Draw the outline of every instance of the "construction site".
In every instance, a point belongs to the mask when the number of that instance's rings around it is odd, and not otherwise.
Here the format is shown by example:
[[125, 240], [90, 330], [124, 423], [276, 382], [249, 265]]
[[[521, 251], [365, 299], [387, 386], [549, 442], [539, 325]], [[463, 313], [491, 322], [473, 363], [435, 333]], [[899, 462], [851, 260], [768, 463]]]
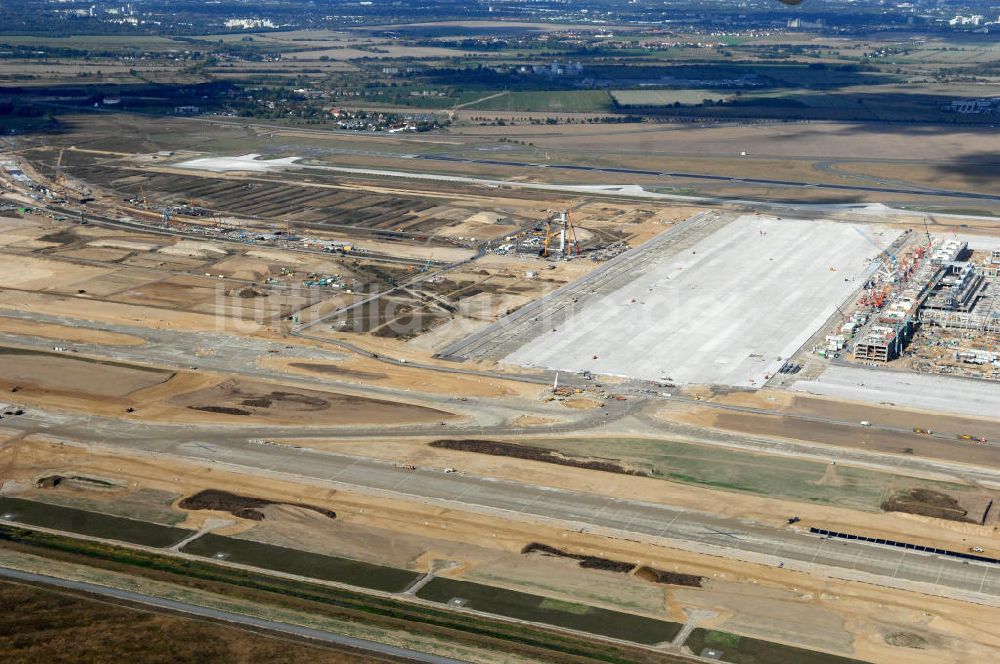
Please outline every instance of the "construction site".
[[[264, 621], [310, 627], [463, 662], [626, 661], [673, 664], [710, 656], [734, 664], [988, 661], [1000, 644], [989, 624], [1000, 609], [1000, 394], [996, 391], [1000, 290], [1000, 229], [992, 218], [925, 213], [866, 204], [795, 205], [667, 194], [593, 174], [546, 183], [533, 166], [504, 181], [455, 161], [345, 154], [345, 136], [205, 123], [195, 142], [105, 121], [104, 131], [17, 139], [0, 152], [0, 568], [152, 596]], [[376, 137], [408, 155], [440, 154], [443, 135]], [[493, 144], [455, 132], [446, 135], [470, 153]], [[424, 170], [398, 171], [406, 158]]]
[[[503, 362], [563, 371], [582, 372], [674, 384], [709, 384], [759, 388], [806, 342], [866, 276], [869, 262], [879, 251], [877, 242], [892, 243], [899, 231], [817, 220], [808, 222], [757, 215], [736, 215], [705, 212], [694, 216], [635, 251], [623, 253], [568, 288], [556, 292], [445, 351], [447, 355], [503, 358]], [[623, 337], [631, 341], [626, 346], [613, 342]], [[795, 280], [800, 287], [787, 288]]]
[[1000, 338], [1000, 249], [972, 249], [968, 240], [953, 236], [947, 239], [913, 233], [896, 253], [887, 253], [877, 272], [864, 286], [864, 293], [855, 306], [845, 312], [839, 328], [825, 338], [826, 346], [814, 349], [818, 355], [850, 358], [859, 363], [890, 364], [921, 372], [958, 375], [994, 380], [1000, 377], [1000, 356], [996, 352]]

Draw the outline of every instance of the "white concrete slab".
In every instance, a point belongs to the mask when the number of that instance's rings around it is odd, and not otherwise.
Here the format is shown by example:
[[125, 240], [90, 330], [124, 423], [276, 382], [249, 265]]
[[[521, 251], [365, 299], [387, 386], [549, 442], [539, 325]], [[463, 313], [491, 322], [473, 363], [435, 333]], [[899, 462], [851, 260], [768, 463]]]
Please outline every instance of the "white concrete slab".
[[249, 154], [240, 156], [224, 157], [213, 157], [196, 159], [174, 164], [175, 168], [216, 172], [267, 172], [284, 170], [290, 168], [301, 168], [302, 166], [296, 163], [300, 158], [293, 157], [265, 160], [261, 160], [259, 154]]
[[966, 379], [943, 375], [908, 373], [883, 369], [860, 367], [837, 367], [829, 367], [818, 379], [811, 381], [799, 381], [792, 385], [791, 390], [857, 401], [880, 403], [887, 402], [902, 407], [996, 419], [1000, 419], [1000, 384], [984, 380]]
[[665, 375], [677, 383], [758, 386], [772, 373], [811, 336], [858, 286], [873, 257], [898, 236], [898, 231], [855, 224], [810, 220], [788, 220], [745, 215], [696, 244], [693, 248], [657, 266], [614, 293], [591, 302], [555, 331], [547, 332], [505, 358], [506, 363], [572, 371], [589, 370], [595, 373], [658, 380]]

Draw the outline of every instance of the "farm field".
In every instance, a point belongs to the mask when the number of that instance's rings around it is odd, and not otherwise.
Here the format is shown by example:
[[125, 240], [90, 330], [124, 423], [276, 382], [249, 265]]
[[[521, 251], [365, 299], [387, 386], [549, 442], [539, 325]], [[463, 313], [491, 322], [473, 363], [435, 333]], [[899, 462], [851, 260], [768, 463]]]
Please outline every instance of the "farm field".
[[10, 662], [54, 661], [69, 656], [79, 661], [103, 661], [120, 658], [144, 660], [169, 654], [173, 661], [195, 661], [221, 664], [254, 662], [264, 658], [271, 662], [292, 664], [305, 658], [318, 664], [375, 664], [386, 660], [357, 653], [338, 653], [334, 650], [260, 634], [253, 634], [239, 628], [131, 607], [117, 606], [100, 599], [31, 585], [0, 581], [0, 601], [6, 609], [0, 619], [0, 647]]
[[467, 102], [463, 106], [467, 111], [490, 110], [503, 110], [519, 112], [593, 113], [612, 111], [611, 97], [604, 91], [541, 91], [539, 92], [510, 92], [491, 96], [485, 92], [481, 102]]
[[669, 90], [614, 90], [609, 93], [617, 105], [626, 107], [635, 106], [665, 106], [677, 104], [700, 104], [707, 99], [714, 101], [727, 100], [730, 96], [708, 89], [674, 89]]

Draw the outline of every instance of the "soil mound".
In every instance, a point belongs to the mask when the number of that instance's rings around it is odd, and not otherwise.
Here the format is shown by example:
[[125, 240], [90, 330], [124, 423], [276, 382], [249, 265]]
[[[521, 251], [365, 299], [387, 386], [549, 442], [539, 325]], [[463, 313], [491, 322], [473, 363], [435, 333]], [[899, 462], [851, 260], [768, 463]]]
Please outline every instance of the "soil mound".
[[274, 501], [261, 498], [240, 495], [220, 490], [207, 489], [181, 500], [179, 505], [182, 509], [197, 510], [203, 509], [229, 512], [236, 517], [259, 521], [264, 520], [265, 516], [261, 509], [270, 505], [286, 505], [311, 510], [334, 520], [337, 516], [334, 511], [312, 505]]

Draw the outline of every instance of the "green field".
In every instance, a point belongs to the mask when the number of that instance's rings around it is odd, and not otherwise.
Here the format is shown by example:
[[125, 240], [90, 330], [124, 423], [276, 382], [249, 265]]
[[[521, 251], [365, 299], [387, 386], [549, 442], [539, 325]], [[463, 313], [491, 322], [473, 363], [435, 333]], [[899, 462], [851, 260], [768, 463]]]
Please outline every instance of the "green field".
[[859, 664], [860, 660], [749, 638], [726, 632], [696, 628], [688, 638], [685, 644], [695, 655], [702, 655], [707, 648], [722, 654], [716, 658], [721, 661], [736, 664]]
[[705, 100], [720, 101], [731, 99], [732, 95], [727, 95], [716, 90], [702, 89], [665, 89], [661, 90], [614, 90], [609, 93], [619, 106], [667, 106], [675, 104], [690, 105], [701, 105]]
[[305, 577], [344, 583], [366, 588], [391, 592], [397, 592], [404, 589], [419, 577], [418, 573], [396, 568], [387, 567], [349, 559], [323, 555], [246, 540], [235, 539], [206, 533], [183, 548], [185, 553], [209, 557], [218, 557], [228, 561]]
[[[573, 90], [571, 91], [545, 91], [511, 92], [464, 107], [464, 110], [482, 110], [501, 111], [506, 110], [522, 112], [589, 113], [610, 112], [614, 110], [611, 98], [606, 91], [586, 90]], [[485, 97], [489, 94], [484, 92], [481, 96]]]
[[169, 37], [146, 35], [76, 35], [69, 37], [47, 37], [16, 35], [0, 35], [0, 44], [7, 44], [11, 46], [23, 45], [38, 48], [99, 49], [103, 51], [126, 50], [159, 51], [182, 50], [186, 47], [184, 41], [176, 40]]
[[582, 439], [573, 441], [522, 441], [529, 444], [552, 448], [573, 456], [618, 459], [650, 471], [653, 476], [672, 481], [727, 490], [788, 499], [809, 503], [827, 504], [877, 512], [888, 493], [897, 488], [927, 488], [952, 494], [968, 492], [968, 487], [942, 482], [922, 480], [851, 467], [785, 457], [757, 454], [718, 447], [666, 441], [637, 439], [619, 440]]
[[194, 531], [99, 513], [9, 497], [0, 497], [0, 514], [6, 520], [96, 537], [153, 547], [164, 547], [172, 545], [191, 535]]
[[546, 598], [541, 596], [457, 580], [437, 577], [417, 592], [417, 596], [430, 601], [446, 604], [461, 600], [460, 606], [517, 619], [547, 624], [644, 644], [653, 644], [672, 640], [680, 630], [681, 624], [579, 604]]

